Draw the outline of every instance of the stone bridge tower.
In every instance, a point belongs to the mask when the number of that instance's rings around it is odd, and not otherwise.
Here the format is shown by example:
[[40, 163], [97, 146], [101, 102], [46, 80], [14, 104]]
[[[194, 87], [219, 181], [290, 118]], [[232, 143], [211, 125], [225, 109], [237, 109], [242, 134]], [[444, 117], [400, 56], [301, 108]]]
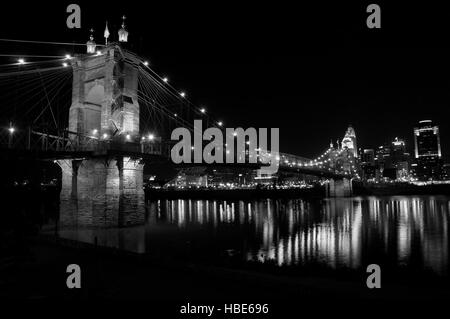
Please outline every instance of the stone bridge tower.
[[[107, 148], [101, 152], [94, 151], [90, 158], [59, 160], [59, 164], [62, 169], [62, 183], [60, 211], [62, 225], [70, 225], [76, 222], [79, 226], [89, 226], [102, 224], [104, 226], [122, 226], [144, 222], [143, 164], [140, 158], [124, 152], [114, 152], [110, 146], [131, 143], [139, 138], [138, 69], [138, 58], [131, 53], [124, 51], [121, 44], [112, 43], [97, 51], [91, 34], [91, 40], [87, 43], [88, 53], [72, 58], [73, 80], [72, 103], [69, 115], [69, 132], [90, 136], [102, 143]], [[124, 31], [124, 24], [118, 34]]]
[[138, 59], [132, 53], [124, 52], [119, 45], [113, 43], [93, 54], [85, 54], [74, 58], [72, 62], [73, 72], [73, 81], [72, 102], [69, 115], [69, 131], [80, 134], [104, 136], [113, 139], [117, 139], [126, 135], [135, 138], [139, 133], [139, 108], [137, 92], [138, 80]]

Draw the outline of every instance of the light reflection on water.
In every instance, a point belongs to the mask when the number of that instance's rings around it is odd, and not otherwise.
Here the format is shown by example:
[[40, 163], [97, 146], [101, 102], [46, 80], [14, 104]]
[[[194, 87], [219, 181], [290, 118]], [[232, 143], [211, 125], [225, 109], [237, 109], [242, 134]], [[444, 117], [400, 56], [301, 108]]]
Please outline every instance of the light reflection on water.
[[96, 225], [87, 216], [67, 218], [61, 211], [59, 236], [91, 243], [96, 236], [99, 245], [111, 246], [141, 253], [161, 253], [176, 255], [188, 252], [195, 258], [220, 260], [220, 256], [234, 254], [246, 261], [270, 262], [279, 265], [297, 265], [301, 266], [319, 263], [334, 268], [345, 267], [357, 269], [371, 263], [387, 262], [394, 265], [412, 266], [421, 269], [430, 269], [438, 274], [448, 275], [448, 223], [450, 208], [450, 197], [370, 197], [357, 198], [328, 199], [319, 201], [289, 200], [229, 201], [201, 200], [163, 200], [150, 202], [146, 216], [132, 216], [140, 225], [128, 227], [118, 227], [117, 220], [131, 220], [123, 216], [102, 220], [101, 225]]

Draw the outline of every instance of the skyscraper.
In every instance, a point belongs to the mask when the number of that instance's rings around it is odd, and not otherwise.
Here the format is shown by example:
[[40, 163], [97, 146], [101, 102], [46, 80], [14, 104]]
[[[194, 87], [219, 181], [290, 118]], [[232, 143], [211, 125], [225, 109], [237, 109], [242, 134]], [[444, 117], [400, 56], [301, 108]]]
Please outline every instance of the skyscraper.
[[441, 151], [439, 131], [439, 127], [433, 124], [432, 120], [424, 120], [420, 121], [418, 126], [414, 128], [415, 154], [415, 158], [430, 156], [441, 157]]
[[392, 141], [391, 146], [391, 151], [390, 156], [392, 165], [396, 172], [396, 179], [407, 178], [409, 173], [410, 154], [406, 152], [406, 146], [404, 140], [396, 137], [394, 141]]
[[365, 150], [360, 150], [361, 162], [362, 176], [364, 180], [367, 180], [372, 179], [376, 177], [375, 156], [375, 152], [374, 149], [363, 149]]
[[352, 152], [355, 158], [357, 158], [358, 154], [357, 153], [357, 149], [356, 136], [355, 131], [351, 125], [348, 128], [344, 137], [341, 144], [342, 149], [347, 149], [351, 152]]
[[442, 178], [442, 168], [441, 149], [440, 142], [439, 127], [430, 120], [422, 120], [414, 130], [415, 156], [417, 163], [417, 169], [416, 176], [421, 180], [438, 180]]

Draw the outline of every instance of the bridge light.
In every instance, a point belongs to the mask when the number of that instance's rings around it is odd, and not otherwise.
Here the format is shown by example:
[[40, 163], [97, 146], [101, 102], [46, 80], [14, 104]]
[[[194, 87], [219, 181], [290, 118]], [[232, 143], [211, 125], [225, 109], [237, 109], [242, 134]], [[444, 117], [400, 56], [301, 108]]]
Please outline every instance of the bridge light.
[[168, 82], [168, 78], [166, 77], [165, 77], [161, 80], [163, 80], [163, 82], [167, 83]]
[[237, 137], [236, 136], [238, 135], [237, 132], [233, 132], [233, 136]]
[[218, 126], [222, 126], [223, 124], [224, 123], [220, 121], [216, 124], [218, 124]]
[[15, 128], [13, 127], [11, 127], [7, 130], [11, 133], [9, 134], [13, 134], [15, 132]]
[[154, 139], [154, 135], [153, 134], [149, 134], [148, 137], [149, 140], [153, 140]]
[[201, 113], [205, 113], [206, 111], [206, 109], [205, 108], [201, 108], [200, 111]]
[[96, 54], [98, 56], [102, 54], [102, 52], [101, 51], [97, 51]]
[[71, 59], [72, 58], [70, 54], [66, 54], [65, 57], [65, 59]]
[[178, 116], [177, 113], [174, 113], [174, 117], [177, 117]]
[[25, 64], [25, 60], [23, 58], [19, 58], [18, 60], [18, 64], [21, 65]]
[[130, 134], [127, 134], [126, 137], [127, 140], [130, 140]]
[[99, 132], [98, 131], [97, 129], [93, 129], [92, 134], [95, 135]]
[[65, 62], [61, 65], [63, 65], [63, 67], [67, 67], [68, 65], [69, 64]]
[[103, 139], [107, 139], [108, 138], [108, 134], [106, 133], [103, 134]]
[[144, 66], [148, 66], [149, 64], [149, 62], [147, 61], [145, 61], [143, 62]]
[[180, 96], [184, 98], [186, 95], [186, 93], [184, 92], [180, 92]]
[[142, 136], [141, 139], [143, 141], [145, 141], [145, 136]]
[[193, 146], [192, 145], [191, 150], [194, 150], [196, 148]]

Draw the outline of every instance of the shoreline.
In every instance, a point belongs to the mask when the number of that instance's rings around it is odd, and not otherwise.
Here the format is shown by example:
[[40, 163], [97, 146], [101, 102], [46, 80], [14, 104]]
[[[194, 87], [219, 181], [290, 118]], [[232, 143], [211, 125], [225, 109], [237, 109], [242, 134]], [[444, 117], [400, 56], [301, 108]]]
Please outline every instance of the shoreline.
[[323, 198], [325, 194], [325, 190], [322, 188], [301, 188], [297, 189], [229, 189], [225, 190], [209, 189], [187, 189], [183, 190], [149, 189], [145, 189], [146, 201], [153, 198], [164, 199], [245, 199], [285, 198], [295, 198], [299, 197], [312, 198]]
[[[325, 189], [322, 185], [317, 187], [305, 188], [275, 189], [215, 189], [200, 188], [202, 189], [162, 189], [148, 188], [144, 189], [146, 201], [153, 199], [241, 199], [245, 200], [250, 199], [264, 199], [268, 198], [293, 199], [298, 198], [321, 199], [327, 198], [325, 195]], [[450, 184], [439, 184], [420, 186], [405, 183], [399, 184], [364, 184], [356, 182], [353, 187], [353, 195], [348, 197], [365, 196], [410, 196], [433, 195], [437, 196], [441, 195], [450, 196]]]

